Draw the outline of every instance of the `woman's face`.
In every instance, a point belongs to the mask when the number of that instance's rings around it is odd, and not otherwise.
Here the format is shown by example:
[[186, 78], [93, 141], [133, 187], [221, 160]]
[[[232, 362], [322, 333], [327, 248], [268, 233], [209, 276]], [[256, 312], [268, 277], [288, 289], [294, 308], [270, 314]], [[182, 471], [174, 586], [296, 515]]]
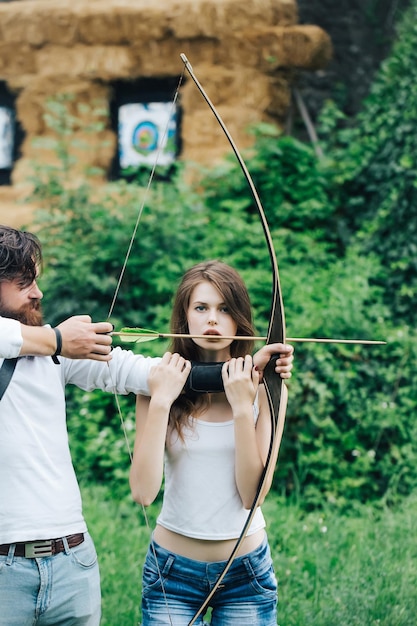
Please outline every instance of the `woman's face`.
[[218, 361], [227, 360], [230, 356], [229, 347], [233, 340], [220, 339], [223, 336], [235, 336], [237, 331], [237, 325], [231, 316], [227, 308], [221, 293], [209, 281], [203, 281], [196, 286], [192, 291], [187, 312], [187, 316], [189, 331], [190, 335], [205, 335], [208, 339], [194, 339], [194, 341], [199, 347], [202, 353], [202, 359], [208, 361]]

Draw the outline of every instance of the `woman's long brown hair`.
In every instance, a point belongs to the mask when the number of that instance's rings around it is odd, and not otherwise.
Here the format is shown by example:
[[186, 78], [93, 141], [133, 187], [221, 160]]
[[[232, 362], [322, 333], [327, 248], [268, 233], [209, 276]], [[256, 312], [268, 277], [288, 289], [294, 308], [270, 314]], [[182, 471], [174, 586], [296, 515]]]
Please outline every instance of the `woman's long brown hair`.
[[[171, 319], [171, 333], [182, 334], [189, 332], [187, 314], [192, 293], [196, 286], [202, 282], [208, 281], [219, 291], [230, 314], [237, 325], [236, 336], [254, 336], [254, 330], [251, 305], [248, 292], [242, 279], [236, 270], [226, 264], [216, 260], [212, 260], [196, 264], [184, 274], [175, 297]], [[210, 398], [208, 394], [190, 394], [182, 393], [173, 404], [170, 415], [170, 426], [179, 432], [181, 439], [183, 426], [187, 423], [189, 416], [198, 416], [209, 406]], [[201, 361], [201, 354], [199, 346], [191, 339], [183, 338], [174, 338], [169, 349], [178, 353], [190, 361]], [[246, 340], [236, 340], [231, 343], [230, 348], [231, 357], [237, 357], [252, 353], [254, 345], [253, 339]]]

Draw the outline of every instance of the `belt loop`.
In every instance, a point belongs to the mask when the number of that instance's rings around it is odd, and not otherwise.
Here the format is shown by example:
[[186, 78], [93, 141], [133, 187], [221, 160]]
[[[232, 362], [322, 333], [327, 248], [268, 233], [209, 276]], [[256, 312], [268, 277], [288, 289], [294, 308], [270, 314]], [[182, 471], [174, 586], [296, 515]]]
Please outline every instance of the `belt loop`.
[[6, 565], [10, 565], [9, 566], [13, 563], [14, 555], [16, 547], [16, 543], [11, 543], [13, 544], [10, 544], [8, 553], [6, 561]]
[[70, 554], [70, 550], [68, 542], [67, 537], [62, 537], [62, 540], [65, 551], [65, 552], [68, 556]]
[[171, 554], [170, 554], [168, 558], [165, 563], [161, 573], [165, 575], [163, 576], [167, 576], [168, 575], [171, 568], [175, 561], [175, 556]]

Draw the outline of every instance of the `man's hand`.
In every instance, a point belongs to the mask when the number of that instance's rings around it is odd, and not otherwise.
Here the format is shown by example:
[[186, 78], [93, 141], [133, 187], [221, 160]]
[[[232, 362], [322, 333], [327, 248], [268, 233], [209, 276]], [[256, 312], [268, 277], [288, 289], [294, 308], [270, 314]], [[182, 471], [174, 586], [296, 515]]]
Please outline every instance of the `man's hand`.
[[104, 322], [93, 323], [90, 316], [86, 315], [81, 315], [69, 318], [57, 326], [61, 333], [62, 337], [62, 345], [61, 354], [67, 358], [78, 359], [88, 359], [100, 361], [109, 361], [111, 358], [111, 347], [112, 339], [109, 334], [113, 329], [112, 323]]
[[275, 372], [283, 378], [288, 379], [292, 376], [291, 372], [293, 365], [293, 354], [294, 348], [287, 344], [276, 343], [270, 344], [264, 346], [254, 354], [253, 361], [259, 372], [262, 380], [263, 371], [271, 358], [272, 358], [278, 354], [275, 366]]

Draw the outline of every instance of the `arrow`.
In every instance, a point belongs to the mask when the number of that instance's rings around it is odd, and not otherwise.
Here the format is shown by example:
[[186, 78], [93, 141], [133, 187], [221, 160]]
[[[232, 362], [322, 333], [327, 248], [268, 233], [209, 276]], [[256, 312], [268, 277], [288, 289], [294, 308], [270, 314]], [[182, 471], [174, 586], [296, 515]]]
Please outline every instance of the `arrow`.
[[[159, 332], [138, 328], [123, 328], [119, 331], [113, 331], [110, 335], [120, 337], [121, 340], [125, 342], [139, 343], [159, 339], [182, 338], [197, 339], [203, 339], [213, 341], [227, 340], [256, 341], [266, 341], [266, 336], [234, 336], [212, 335], [193, 335], [185, 333], [157, 333]], [[348, 344], [375, 345], [386, 345], [387, 342], [378, 340], [346, 339], [322, 338], [293, 338], [287, 337], [285, 342], [292, 343], [325, 343]]]

